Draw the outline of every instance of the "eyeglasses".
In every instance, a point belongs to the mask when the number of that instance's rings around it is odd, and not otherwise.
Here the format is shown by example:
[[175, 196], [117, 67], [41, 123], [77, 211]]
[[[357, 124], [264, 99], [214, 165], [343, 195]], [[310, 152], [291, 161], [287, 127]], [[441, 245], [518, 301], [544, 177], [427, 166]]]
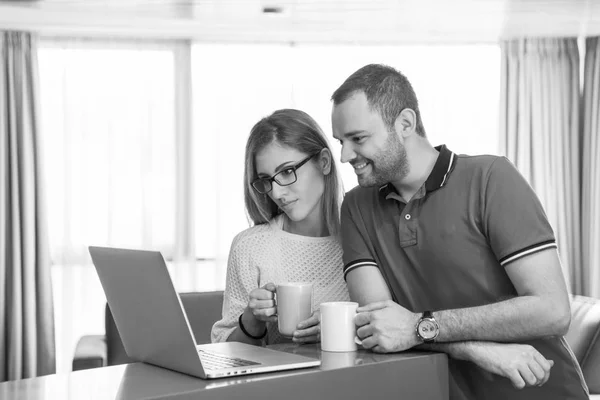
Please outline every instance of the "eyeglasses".
[[271, 177], [265, 178], [259, 178], [252, 182], [253, 188], [258, 192], [262, 194], [268, 194], [272, 189], [272, 182], [274, 181], [280, 186], [287, 186], [292, 184], [296, 182], [297, 180], [296, 170], [306, 163], [315, 156], [321, 152], [309, 156], [296, 164], [296, 165], [288, 167], [277, 173]]

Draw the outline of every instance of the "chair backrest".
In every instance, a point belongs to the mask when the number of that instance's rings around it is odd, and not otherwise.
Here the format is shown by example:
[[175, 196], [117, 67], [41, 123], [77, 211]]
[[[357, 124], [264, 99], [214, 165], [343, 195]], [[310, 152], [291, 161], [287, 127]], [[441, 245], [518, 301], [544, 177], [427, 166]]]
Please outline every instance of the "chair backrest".
[[600, 394], [600, 299], [597, 299], [583, 296], [571, 295], [571, 325], [569, 331], [565, 337], [578, 360], [591, 393], [594, 394]]
[[[196, 344], [210, 343], [211, 330], [214, 323], [221, 318], [223, 298], [223, 291], [216, 291], [212, 292], [202, 292], [180, 293], [180, 297], [196, 340]], [[124, 347], [108, 305], [106, 305], [105, 319], [107, 350], [107, 365], [115, 365], [134, 362], [126, 353]]]

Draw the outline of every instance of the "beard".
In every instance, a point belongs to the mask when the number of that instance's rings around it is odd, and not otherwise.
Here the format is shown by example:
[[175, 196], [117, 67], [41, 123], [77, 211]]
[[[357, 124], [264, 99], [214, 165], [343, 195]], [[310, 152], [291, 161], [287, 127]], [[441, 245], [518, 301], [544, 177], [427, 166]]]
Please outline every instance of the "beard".
[[361, 187], [368, 187], [381, 186], [393, 181], [397, 181], [406, 177], [409, 171], [409, 165], [405, 148], [396, 134], [395, 129], [388, 132], [388, 137], [382, 150], [375, 156], [372, 159], [368, 160], [372, 169], [370, 173], [363, 176], [358, 176], [358, 182]]

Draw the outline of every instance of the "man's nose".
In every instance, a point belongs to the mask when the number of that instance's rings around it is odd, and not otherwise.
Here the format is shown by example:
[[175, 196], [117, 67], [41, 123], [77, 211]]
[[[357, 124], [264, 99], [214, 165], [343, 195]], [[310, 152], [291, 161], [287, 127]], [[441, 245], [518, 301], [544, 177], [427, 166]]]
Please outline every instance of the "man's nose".
[[350, 145], [343, 144], [342, 146], [341, 155], [341, 161], [342, 163], [346, 163], [356, 158], [356, 154], [353, 149]]

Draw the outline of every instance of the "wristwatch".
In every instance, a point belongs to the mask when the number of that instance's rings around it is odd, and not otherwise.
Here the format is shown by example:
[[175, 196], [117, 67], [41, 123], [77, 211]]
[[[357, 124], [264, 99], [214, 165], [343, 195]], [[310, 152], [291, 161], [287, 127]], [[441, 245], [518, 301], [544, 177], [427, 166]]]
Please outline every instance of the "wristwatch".
[[433, 315], [431, 311], [425, 311], [419, 320], [416, 325], [416, 331], [417, 337], [425, 343], [434, 343], [435, 339], [439, 334], [439, 326]]

